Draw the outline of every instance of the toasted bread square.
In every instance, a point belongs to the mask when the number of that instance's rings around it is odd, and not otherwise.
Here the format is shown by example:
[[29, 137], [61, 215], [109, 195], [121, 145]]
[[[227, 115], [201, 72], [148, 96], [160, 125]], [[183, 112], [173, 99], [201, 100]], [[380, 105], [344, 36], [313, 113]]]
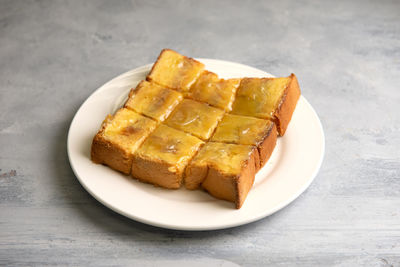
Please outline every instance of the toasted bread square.
[[178, 92], [159, 85], [155, 83], [146, 81], [141, 81], [136, 88], [131, 90], [127, 102], [125, 103], [125, 107], [152, 118], [158, 121], [162, 121], [166, 119], [172, 111], [179, 103], [183, 98], [182, 94]]
[[138, 147], [145, 139], [156, 127], [157, 123], [151, 119], [145, 117], [135, 112], [128, 109], [123, 108], [118, 110], [114, 116], [109, 115], [104, 121], [99, 131], [95, 136], [92, 143], [91, 152], [91, 158], [93, 162], [107, 165], [112, 168], [126, 174], [130, 174], [132, 162], [133, 154]]
[[256, 170], [256, 163], [258, 154], [254, 146], [230, 144], [214, 142], [208, 142], [203, 146], [199, 152], [193, 159], [186, 170], [185, 185], [186, 189], [196, 189], [200, 186], [216, 198], [227, 200], [235, 203], [236, 208], [240, 208], [253, 184]]
[[217, 127], [214, 134], [210, 140], [216, 142], [220, 142], [236, 144], [257, 146], [260, 161], [256, 165], [258, 169], [265, 165], [273, 151], [276, 144], [277, 134], [275, 125], [272, 121], [251, 117], [228, 114], [225, 115]]
[[223, 110], [216, 108], [212, 107], [207, 104], [188, 99], [184, 99], [175, 109], [165, 122], [169, 126], [182, 131], [189, 133], [203, 140], [207, 140], [210, 137], [224, 113]]
[[148, 81], [153, 81], [161, 85], [184, 92], [188, 92], [203, 70], [204, 68], [204, 64], [191, 58], [186, 57], [172, 50], [168, 49], [164, 49], [160, 54], [151, 71], [147, 77]]
[[264, 119], [271, 119], [276, 123], [278, 132], [280, 136], [283, 136], [290, 121], [300, 95], [300, 91], [296, 75], [292, 74], [288, 77], [284, 78], [243, 78], [237, 91], [236, 99], [233, 105], [232, 113], [240, 115], [252, 116]]
[[152, 133], [151, 133], [139, 149], [135, 152], [132, 163], [132, 176], [142, 181], [166, 188], [175, 189], [180, 187], [184, 170], [189, 161], [195, 154], [203, 143], [201, 140], [191, 135], [162, 124]]
[[240, 83], [240, 79], [219, 79], [218, 75], [214, 73], [208, 71], [204, 71], [197, 80], [192, 87], [189, 96], [195, 100], [208, 103], [213, 106], [229, 111], [232, 109], [232, 104], [234, 100], [236, 91]]

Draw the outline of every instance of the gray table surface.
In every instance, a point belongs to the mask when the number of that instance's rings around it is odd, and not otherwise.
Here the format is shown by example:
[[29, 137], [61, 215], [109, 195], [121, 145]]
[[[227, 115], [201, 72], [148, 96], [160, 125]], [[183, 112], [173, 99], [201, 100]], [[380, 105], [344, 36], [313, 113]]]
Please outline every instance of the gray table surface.
[[[400, 1], [394, 1], [263, 1], [113, 1], [8, 1], [0, 0], [0, 266], [50, 265], [97, 266], [216, 266], [400, 266]], [[102, 206], [82, 188], [70, 168], [66, 152], [67, 130], [77, 109], [95, 89], [118, 74], [153, 61], [161, 49], [167, 47], [194, 57], [214, 58], [244, 63], [280, 76], [293, 72], [298, 75], [303, 93], [319, 114], [326, 136], [326, 154], [321, 170], [309, 189], [289, 206], [273, 215], [254, 223], [230, 229], [206, 232], [185, 232], [160, 229], [130, 220]]]

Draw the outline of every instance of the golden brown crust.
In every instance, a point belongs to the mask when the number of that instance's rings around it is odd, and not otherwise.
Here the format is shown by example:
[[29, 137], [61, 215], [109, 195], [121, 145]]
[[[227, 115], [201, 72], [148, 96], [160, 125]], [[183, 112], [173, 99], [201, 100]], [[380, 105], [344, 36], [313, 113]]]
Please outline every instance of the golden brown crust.
[[129, 108], [127, 106], [127, 104], [130, 98], [132, 98], [132, 97], [136, 92], [137, 91], [141, 88], [142, 84], [145, 83], [145, 80], [142, 80], [142, 82], [141, 80], [135, 88], [131, 88], [130, 92], [129, 93], [128, 98], [124, 105], [125, 108]]
[[193, 58], [188, 57], [184, 56], [183, 55], [184, 59], [196, 64], [199, 64], [204, 67], [204, 64], [202, 62], [198, 61]]
[[103, 164], [107, 165], [113, 169], [121, 172], [128, 175], [130, 174], [132, 162], [132, 156], [128, 154], [125, 150], [116, 145], [111, 143], [103, 138], [103, 137], [100, 131], [94, 138], [92, 143], [91, 154], [91, 158], [94, 163]]
[[256, 164], [258, 167], [256, 171], [257, 171], [263, 167], [269, 159], [275, 147], [277, 139], [277, 130], [276, 125], [274, 122], [270, 127], [266, 133], [262, 142], [258, 144], [257, 148], [259, 156], [259, 163], [258, 165]]
[[203, 181], [207, 177], [209, 169], [208, 166], [194, 166], [189, 163], [185, 171], [185, 180], [184, 184], [186, 188], [186, 189], [193, 190], [198, 189]]
[[218, 74], [215, 73], [208, 70], [203, 70], [200, 75], [208, 75], [209, 74], [214, 76], [218, 79], [219, 78]]
[[237, 193], [238, 191], [237, 197], [235, 201], [236, 209], [240, 209], [244, 202], [250, 190], [251, 189], [255, 179], [256, 169], [256, 155], [259, 153], [253, 153], [251, 157], [249, 159], [246, 166], [243, 169], [241, 175], [236, 179], [237, 189]]
[[237, 182], [238, 178], [235, 176], [228, 176], [220, 172], [216, 168], [209, 167], [208, 175], [205, 178], [201, 186], [206, 191], [211, 195], [219, 199], [226, 200], [231, 202], [236, 203], [238, 198], [238, 187]]
[[274, 120], [277, 125], [277, 129], [280, 137], [284, 135], [290, 121], [293, 113], [296, 107], [297, 102], [301, 94], [297, 78], [293, 73], [290, 75], [291, 79], [285, 91], [283, 98], [279, 107], [274, 114], [275, 120]]
[[[243, 164], [242, 169], [240, 174], [234, 175], [227, 175], [221, 172], [216, 168], [210, 166], [202, 184], [201, 183], [202, 188], [216, 198], [234, 202], [237, 209], [241, 208], [254, 182], [256, 170], [258, 153], [256, 148], [254, 148], [254, 152], [250, 156], [248, 160]], [[204, 171], [200, 172], [204, 174]]]
[[144, 182], [170, 189], [178, 189], [181, 185], [182, 178], [183, 174], [178, 172], [173, 172], [168, 168], [174, 167], [160, 160], [152, 159], [153, 160], [146, 159], [136, 155], [134, 155], [132, 162], [132, 169], [131, 173], [132, 177]]
[[[124, 143], [119, 142], [115, 142], [115, 140], [106, 137], [106, 129], [120, 112], [124, 109], [120, 109], [114, 116], [108, 115], [103, 122], [100, 129], [93, 139], [91, 149], [91, 160], [95, 163], [107, 165], [113, 169], [114, 169], [128, 175], [130, 174], [132, 162], [133, 154], [132, 149], [127, 149], [127, 147], [124, 147]], [[124, 129], [121, 134], [130, 134], [138, 131], [138, 129], [131, 125], [131, 126]], [[139, 146], [143, 142], [145, 138], [138, 138], [135, 145]], [[144, 119], [154, 124], [153, 127], [155, 128], [156, 123], [152, 120], [148, 119]], [[146, 134], [144, 132], [139, 136], [143, 136]], [[137, 114], [132, 111], [128, 111], [134, 114]], [[138, 124], [142, 127], [143, 127], [143, 124]], [[150, 125], [148, 129], [151, 129]]]

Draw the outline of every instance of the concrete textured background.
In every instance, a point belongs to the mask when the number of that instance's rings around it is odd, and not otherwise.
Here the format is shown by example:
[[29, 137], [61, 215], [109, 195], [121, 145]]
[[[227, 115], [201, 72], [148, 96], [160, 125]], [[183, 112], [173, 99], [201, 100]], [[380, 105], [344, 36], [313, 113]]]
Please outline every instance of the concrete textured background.
[[[14, 1], [0, 0], [0, 266], [60, 265], [89, 266], [205, 266], [400, 266], [400, 1], [323, 1], [210, 1]], [[280, 76], [293, 72], [298, 75], [303, 93], [319, 114], [326, 134], [326, 154], [321, 170], [310, 188], [293, 203], [276, 214], [254, 223], [236, 228], [209, 232], [181, 232], [155, 228], [125, 218], [100, 205], [81, 187], [70, 168], [66, 152], [67, 130], [74, 114], [86, 98], [98, 87], [118, 74], [153, 61], [161, 49], [167, 47], [191, 56], [223, 59], [250, 65]]]

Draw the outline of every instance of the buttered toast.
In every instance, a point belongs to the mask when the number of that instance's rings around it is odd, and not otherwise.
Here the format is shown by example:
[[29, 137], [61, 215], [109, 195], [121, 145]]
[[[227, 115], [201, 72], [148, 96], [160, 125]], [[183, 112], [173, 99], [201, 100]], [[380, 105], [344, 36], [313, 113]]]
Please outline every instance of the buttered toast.
[[203, 140], [208, 140], [216, 127], [224, 114], [224, 112], [217, 108], [212, 107], [207, 104], [188, 99], [184, 99], [176, 108], [168, 118], [165, 123], [169, 126], [186, 132], [191, 134]]
[[183, 92], [184, 94], [188, 93], [191, 87], [196, 81], [204, 69], [204, 64], [196, 60], [189, 58], [169, 49], [164, 49], [160, 54], [152, 69], [147, 77], [147, 80], [152, 81], [164, 86]]
[[205, 65], [197, 60], [189, 58], [169, 49], [163, 49], [146, 78], [131, 90], [123, 108], [119, 109], [114, 115], [108, 115], [93, 139], [91, 151], [92, 162], [103, 164], [143, 182], [169, 189], [178, 189], [183, 185], [189, 190], [202, 189], [217, 198], [233, 202], [236, 208], [241, 208], [254, 182], [256, 173], [266, 164], [274, 150], [278, 137], [285, 134], [300, 95], [300, 88], [296, 77], [293, 73], [289, 77], [277, 78], [248, 78], [222, 79], [215, 73], [205, 70]]
[[93, 140], [91, 152], [91, 158], [93, 162], [107, 165], [116, 170], [126, 174], [130, 174], [132, 164], [133, 154], [150, 133], [156, 128], [157, 123], [154, 121], [128, 109], [123, 108], [118, 110], [114, 116], [108, 115], [104, 121], [99, 131], [95, 136]]
[[235, 98], [236, 91], [240, 83], [240, 79], [220, 79], [217, 74], [208, 71], [204, 71], [193, 85], [188, 96], [195, 100], [207, 103], [215, 107], [228, 111], [232, 110], [232, 105]]
[[184, 171], [186, 166], [190, 160], [196, 153], [203, 143], [201, 140], [191, 135], [169, 127], [162, 124], [152, 133], [151, 133], [145, 141], [137, 151], [135, 151], [132, 162], [132, 171], [131, 173], [133, 177], [145, 182], [171, 189], [180, 188]]
[[181, 101], [183, 100], [182, 94], [178, 92], [159, 85], [155, 83], [146, 81], [143, 81], [138, 84], [138, 86], [130, 91], [129, 97], [125, 104], [125, 107], [135, 111], [158, 121], [164, 121]]
[[234, 202], [237, 208], [241, 207], [254, 181], [256, 170], [256, 163], [259, 159], [257, 150], [254, 146], [230, 144], [212, 142], [208, 142], [199, 152], [186, 169], [185, 186], [189, 189], [196, 189], [201, 187], [217, 198]]
[[300, 91], [297, 78], [293, 73], [289, 77], [279, 78], [243, 78], [239, 86], [233, 107], [232, 112], [234, 114], [250, 116], [272, 120], [276, 123], [279, 135], [283, 136], [290, 121], [300, 95]]
[[255, 146], [259, 155], [258, 160], [256, 163], [256, 169], [257, 171], [265, 165], [272, 153], [275, 147], [277, 138], [277, 130], [274, 122], [267, 120], [252, 117], [242, 116], [230, 114], [226, 114], [218, 125], [214, 134], [210, 140], [214, 142], [222, 142], [235, 144]]

